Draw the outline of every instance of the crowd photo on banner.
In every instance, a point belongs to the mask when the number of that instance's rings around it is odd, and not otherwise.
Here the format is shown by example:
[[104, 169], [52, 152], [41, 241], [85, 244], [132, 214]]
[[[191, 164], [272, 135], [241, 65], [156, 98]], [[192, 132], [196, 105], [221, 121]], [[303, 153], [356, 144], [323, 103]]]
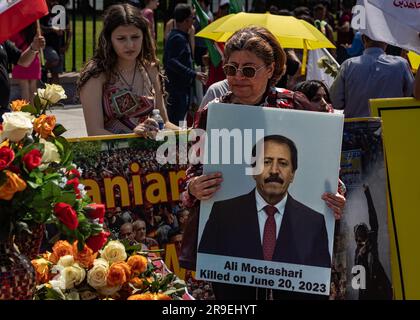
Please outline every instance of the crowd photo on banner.
[[[415, 1], [363, 0], [126, 0], [10, 0], [0, 0], [0, 213], [0, 299], [100, 299], [277, 300], [386, 300], [414, 298], [420, 286], [407, 290], [408, 268], [404, 259], [404, 232], [396, 221], [405, 214], [395, 203], [398, 188], [389, 171], [392, 157], [386, 147], [387, 114], [379, 106], [417, 108], [420, 104], [420, 9]], [[8, 255], [22, 256], [20, 268], [10, 265]], [[115, 259], [106, 256], [115, 245], [120, 250]], [[25, 254], [29, 243], [34, 243], [31, 254]]]

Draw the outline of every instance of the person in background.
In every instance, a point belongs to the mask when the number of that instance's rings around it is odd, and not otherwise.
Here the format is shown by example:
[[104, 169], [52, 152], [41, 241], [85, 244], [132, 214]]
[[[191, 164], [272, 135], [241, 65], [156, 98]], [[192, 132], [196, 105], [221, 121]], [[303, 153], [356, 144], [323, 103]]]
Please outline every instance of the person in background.
[[[18, 80], [19, 85], [20, 89], [20, 93], [21, 99], [32, 102], [35, 93], [37, 88], [37, 83], [41, 78], [41, 66], [40, 61], [39, 54], [36, 54], [32, 62], [28, 67], [24, 67], [18, 64], [13, 66], [12, 73], [12, 78]], [[23, 51], [27, 49], [31, 45], [32, 41], [36, 34], [36, 23], [33, 23], [21, 31], [10, 39], [19, 49]]]
[[184, 120], [191, 104], [192, 92], [191, 90], [193, 82], [196, 79], [204, 83], [207, 81], [207, 74], [195, 71], [193, 67], [193, 55], [189, 39], [188, 31], [192, 26], [194, 18], [193, 11], [190, 5], [181, 3], [175, 7], [174, 14], [176, 25], [175, 29], [172, 29], [165, 44], [163, 61], [167, 79], [165, 83], [168, 93], [168, 115], [171, 122], [178, 124]]
[[[226, 75], [230, 91], [214, 101], [231, 104], [253, 105], [258, 108], [264, 107], [297, 109], [311, 111], [319, 111], [308, 100], [304, 94], [274, 87], [278, 80], [285, 73], [286, 54], [272, 33], [265, 28], [252, 26], [244, 28], [235, 32], [226, 44], [224, 54], [225, 63], [223, 68]], [[220, 172], [203, 174], [201, 163], [189, 167], [186, 173], [187, 178], [185, 191], [180, 195], [184, 206], [191, 209], [194, 213], [184, 233], [182, 253], [179, 259], [181, 267], [195, 270], [199, 213], [197, 211], [201, 200], [209, 200], [220, 188], [223, 178]], [[214, 291], [217, 299], [253, 299], [264, 296], [268, 292], [259, 292], [259, 289], [249, 287], [214, 283]], [[344, 188], [340, 182], [337, 194], [325, 192], [321, 197], [332, 211], [337, 219], [341, 217], [345, 203]], [[207, 121], [207, 106], [197, 112], [195, 127], [205, 130]], [[279, 291], [275, 294], [275, 298], [294, 298], [298, 298], [299, 294]]]
[[156, 121], [148, 117], [154, 108], [158, 109], [167, 129], [178, 129], [178, 127], [169, 122], [164, 102], [164, 91], [163, 80], [154, 48], [154, 43], [151, 37], [147, 20], [141, 15], [140, 10], [130, 4], [117, 4], [109, 7], [105, 13], [103, 28], [100, 34], [98, 46], [94, 55], [83, 68], [77, 85], [84, 114], [88, 135], [104, 135], [128, 133], [133, 132], [141, 136], [154, 137], [159, 127]]
[[309, 80], [298, 83], [293, 90], [296, 92], [301, 92], [305, 94], [305, 95], [316, 109], [321, 112], [333, 112], [333, 106], [331, 105], [331, 101], [328, 90], [327, 86], [321, 81], [317, 80]]
[[47, 82], [46, 72], [49, 70], [51, 73], [51, 82], [57, 84], [59, 83], [59, 74], [63, 72], [64, 66], [64, 55], [69, 47], [72, 34], [70, 26], [70, 19], [66, 14], [66, 21], [64, 30], [52, 25], [56, 13], [52, 13], [52, 9], [55, 5], [59, 5], [61, 1], [55, 0], [48, 0], [47, 2], [49, 10], [49, 14], [40, 19], [41, 30], [46, 40], [46, 46], [44, 50], [45, 62], [45, 68], [42, 81]]
[[35, 36], [32, 41], [30, 45], [26, 50], [22, 51], [17, 48], [14, 43], [8, 40], [0, 44], [0, 123], [4, 122], [3, 121], [2, 116], [5, 112], [10, 112], [9, 102], [10, 94], [10, 86], [8, 70], [8, 64], [20, 65], [26, 67], [28, 67], [36, 57], [38, 54], [39, 50], [45, 47], [45, 38], [42, 36]]
[[145, 244], [149, 249], [152, 248], [159, 247], [159, 246], [158, 242], [154, 239], [146, 236], [147, 234], [146, 223], [143, 219], [138, 219], [133, 222], [133, 228], [135, 235], [135, 239], [137, 242]]
[[159, 4], [159, 0], [145, 0], [145, 8], [141, 10], [142, 15], [149, 21], [149, 27], [151, 35], [154, 40], [156, 40], [155, 22], [154, 17], [154, 10], [158, 9]]
[[402, 57], [387, 55], [385, 51], [387, 44], [383, 42], [372, 40], [367, 36], [362, 34], [362, 39], [365, 49], [362, 55], [348, 59], [342, 64], [338, 73], [330, 89], [330, 94], [332, 103], [335, 109], [344, 109], [345, 118], [366, 117], [370, 117], [369, 99], [380, 98], [407, 97], [412, 95], [414, 78], [407, 61]]
[[326, 21], [326, 13], [327, 11], [326, 7], [322, 4], [316, 4], [313, 10], [314, 24], [316, 28], [320, 31], [333, 43], [334, 43], [334, 38], [332, 26]]

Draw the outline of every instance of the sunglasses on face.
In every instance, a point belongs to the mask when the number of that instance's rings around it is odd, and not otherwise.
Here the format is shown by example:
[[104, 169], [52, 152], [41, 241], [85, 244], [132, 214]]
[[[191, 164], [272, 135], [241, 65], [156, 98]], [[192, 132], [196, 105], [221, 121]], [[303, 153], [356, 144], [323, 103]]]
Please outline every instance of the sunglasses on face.
[[223, 70], [226, 76], [234, 76], [236, 75], [238, 71], [240, 71], [244, 77], [250, 78], [254, 78], [257, 72], [261, 70], [261, 69], [265, 67], [265, 65], [263, 65], [259, 67], [249, 66], [245, 66], [241, 68], [239, 68], [236, 66], [232, 64], [226, 64], [223, 66]]

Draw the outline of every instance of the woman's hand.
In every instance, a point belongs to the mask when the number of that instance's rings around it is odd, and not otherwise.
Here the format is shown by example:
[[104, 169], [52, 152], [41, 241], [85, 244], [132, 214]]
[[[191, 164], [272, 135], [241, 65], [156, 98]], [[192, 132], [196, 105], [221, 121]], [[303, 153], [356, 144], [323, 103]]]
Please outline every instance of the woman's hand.
[[157, 122], [153, 119], [149, 118], [143, 122], [138, 125], [134, 128], [134, 133], [140, 136], [148, 138], [155, 139], [158, 131], [159, 131], [159, 126]]
[[189, 193], [199, 200], [207, 200], [211, 198], [215, 193], [217, 191], [220, 189], [220, 185], [223, 180], [222, 176], [223, 175], [219, 172], [203, 175], [194, 178], [189, 182], [188, 189]]
[[344, 208], [346, 202], [346, 198], [338, 193], [334, 194], [326, 192], [321, 197], [325, 202], [330, 209], [333, 210], [334, 216], [336, 220], [337, 220], [341, 219], [343, 214]]

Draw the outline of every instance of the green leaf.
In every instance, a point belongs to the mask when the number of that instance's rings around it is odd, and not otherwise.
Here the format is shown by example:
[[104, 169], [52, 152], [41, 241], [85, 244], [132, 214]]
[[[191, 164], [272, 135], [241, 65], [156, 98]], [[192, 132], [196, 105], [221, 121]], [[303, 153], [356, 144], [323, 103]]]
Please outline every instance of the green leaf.
[[63, 202], [67, 203], [72, 206], [74, 206], [76, 202], [76, 196], [73, 191], [63, 191], [59, 197], [57, 197], [56, 202]]
[[56, 137], [60, 136], [61, 135], [65, 132], [67, 131], [64, 127], [63, 125], [59, 124], [57, 124], [54, 129], [53, 132]]
[[32, 114], [32, 115], [36, 115], [37, 114], [37, 110], [36, 107], [30, 104], [29, 104], [25, 106], [20, 110], [23, 112], [28, 112]]
[[53, 182], [52, 181], [49, 181], [42, 187], [41, 192], [42, 198], [46, 200], [49, 199], [54, 199], [60, 196], [62, 191], [61, 192], [61, 188]]
[[43, 184], [38, 184], [29, 180], [26, 181], [29, 186], [34, 189], [36, 189], [42, 185]]
[[34, 106], [36, 110], [36, 113], [39, 114], [41, 110], [42, 106], [41, 101], [38, 95], [36, 94], [34, 97]]

